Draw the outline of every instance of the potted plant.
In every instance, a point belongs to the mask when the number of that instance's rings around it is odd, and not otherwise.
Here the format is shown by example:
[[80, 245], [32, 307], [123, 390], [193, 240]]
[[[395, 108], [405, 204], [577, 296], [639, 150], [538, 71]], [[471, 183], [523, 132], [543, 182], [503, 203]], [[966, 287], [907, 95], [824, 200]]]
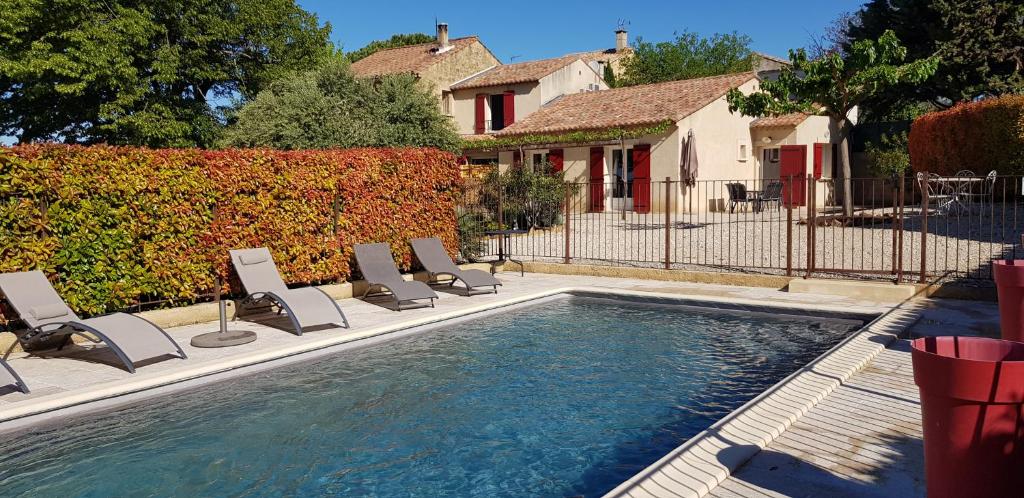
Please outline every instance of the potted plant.
[[[1004, 340], [1024, 341], [1024, 260], [1014, 260], [1011, 255], [1009, 259], [993, 261], [992, 272], [997, 288], [1000, 314], [1001, 336]], [[1022, 235], [1022, 244], [1024, 244], [1024, 235]]]

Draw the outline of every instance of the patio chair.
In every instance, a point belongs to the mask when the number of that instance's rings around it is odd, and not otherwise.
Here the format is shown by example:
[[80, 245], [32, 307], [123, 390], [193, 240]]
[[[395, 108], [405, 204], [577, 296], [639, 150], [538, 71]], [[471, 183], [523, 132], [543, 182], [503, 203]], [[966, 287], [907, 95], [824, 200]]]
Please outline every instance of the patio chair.
[[916, 178], [923, 193], [927, 194], [930, 205], [934, 206], [936, 213], [942, 215], [947, 215], [952, 210], [957, 208], [957, 198], [951, 183], [942, 177], [938, 175], [931, 173], [926, 176], [921, 172], [917, 172]]
[[229, 251], [232, 263], [247, 294], [241, 305], [254, 307], [265, 306], [276, 307], [278, 314], [285, 311], [293, 326], [296, 334], [301, 336], [305, 328], [327, 325], [340, 325], [349, 329], [349, 323], [337, 302], [320, 289], [315, 287], [306, 287], [289, 289], [282, 279], [268, 249], [262, 248], [242, 249]]
[[441, 281], [436, 283], [446, 283], [450, 286], [454, 285], [456, 281], [461, 281], [466, 287], [467, 296], [476, 293], [497, 293], [497, 287], [503, 284], [488, 272], [473, 269], [467, 270], [460, 269], [451, 259], [438, 238], [419, 238], [411, 241], [412, 248], [420, 262], [428, 273], [428, 277], [431, 283], [437, 281], [438, 277], [448, 277], [448, 282]]
[[[394, 301], [397, 310], [401, 312], [404, 303], [414, 302], [425, 299], [430, 299], [430, 306], [434, 308], [434, 300], [438, 298], [437, 294], [425, 283], [417, 281], [407, 281], [403, 279], [395, 263], [389, 245], [385, 243], [374, 243], [370, 244], [356, 244], [354, 248], [356, 258], [359, 269], [368, 285], [363, 298], [370, 296], [390, 295]], [[370, 293], [377, 288], [380, 292]]]
[[[17, 339], [27, 349], [55, 338], [63, 338], [57, 349], [62, 349], [71, 339], [73, 335], [79, 335], [95, 343], [105, 342], [108, 347], [123, 363], [129, 372], [134, 373], [136, 363], [164, 356], [176, 356], [182, 359], [188, 358], [180, 347], [163, 329], [140, 317], [124, 313], [116, 313], [84, 319], [77, 316], [60, 297], [42, 272], [36, 271], [0, 274], [0, 290], [28, 328]], [[14, 348], [13, 344], [4, 355], [5, 360]]]
[[727, 183], [726, 186], [729, 197], [729, 212], [733, 213], [737, 205], [742, 204], [749, 204], [757, 200], [748, 195], [746, 185], [742, 183]]
[[26, 394], [30, 393], [30, 390], [20, 377], [7, 362], [0, 358], [0, 387], [15, 386], [22, 392]]
[[995, 185], [998, 175], [997, 170], [991, 170], [981, 182], [979, 188], [969, 188], [961, 195], [972, 205], [975, 203], [994, 202], [995, 192]]
[[767, 183], [760, 195], [756, 206], [758, 211], [762, 211], [764, 209], [764, 205], [774, 203], [777, 210], [781, 209], [783, 187], [783, 183], [780, 181], [772, 181]]

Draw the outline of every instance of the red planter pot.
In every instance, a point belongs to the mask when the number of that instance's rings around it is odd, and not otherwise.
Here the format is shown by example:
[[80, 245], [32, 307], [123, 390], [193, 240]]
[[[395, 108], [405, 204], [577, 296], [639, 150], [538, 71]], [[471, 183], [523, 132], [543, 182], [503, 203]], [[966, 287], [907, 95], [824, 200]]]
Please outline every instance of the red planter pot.
[[1008, 261], [998, 260], [993, 262], [992, 270], [997, 289], [1000, 314], [1001, 336], [1004, 340], [1020, 341], [1024, 343], [1024, 260], [1012, 260]]
[[1022, 496], [1024, 492], [1024, 358], [1024, 343], [982, 338], [955, 337], [919, 338], [911, 343], [914, 377], [920, 391], [924, 439], [927, 492], [929, 498], [948, 497], [989, 497]]

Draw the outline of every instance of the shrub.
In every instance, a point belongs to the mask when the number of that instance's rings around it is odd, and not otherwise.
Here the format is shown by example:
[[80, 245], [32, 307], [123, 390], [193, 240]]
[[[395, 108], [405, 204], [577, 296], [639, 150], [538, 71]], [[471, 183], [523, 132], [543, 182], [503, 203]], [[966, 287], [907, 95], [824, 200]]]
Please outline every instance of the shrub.
[[980, 174], [994, 169], [1001, 174], [1024, 174], [1024, 95], [1011, 95], [962, 104], [944, 111], [925, 114], [914, 121], [909, 136], [909, 146], [912, 166], [915, 171], [927, 171], [950, 176], [963, 169], [970, 169]]
[[[54, 277], [55, 287], [76, 311], [91, 314], [124, 308], [141, 300], [191, 301], [212, 289], [215, 275], [230, 276], [229, 248], [269, 246], [286, 283], [311, 284], [350, 278], [353, 243], [376, 241], [391, 243], [400, 266], [409, 269], [413, 260], [407, 241], [413, 237], [439, 236], [454, 256], [457, 246], [455, 202], [461, 181], [455, 156], [433, 149], [363, 149], [283, 152], [263, 149], [213, 151], [93, 146], [34, 145], [0, 149], [0, 272], [40, 269]], [[228, 290], [241, 291], [236, 281]], [[336, 201], [341, 215], [334, 217]]]
[[[560, 223], [567, 190], [577, 190], [579, 185], [567, 184], [564, 179], [564, 173], [555, 173], [550, 163], [545, 162], [532, 169], [525, 167], [512, 167], [501, 173], [496, 169], [490, 172], [484, 181], [484, 204], [496, 210], [498, 193], [501, 193], [502, 218], [505, 224], [521, 229], [548, 228]], [[497, 219], [496, 212], [492, 219]]]
[[866, 150], [870, 167], [875, 174], [885, 177], [892, 176], [898, 176], [908, 168], [910, 163], [910, 158], [908, 150], [907, 133], [903, 132], [890, 135], [883, 133], [880, 137], [879, 143], [867, 142]]

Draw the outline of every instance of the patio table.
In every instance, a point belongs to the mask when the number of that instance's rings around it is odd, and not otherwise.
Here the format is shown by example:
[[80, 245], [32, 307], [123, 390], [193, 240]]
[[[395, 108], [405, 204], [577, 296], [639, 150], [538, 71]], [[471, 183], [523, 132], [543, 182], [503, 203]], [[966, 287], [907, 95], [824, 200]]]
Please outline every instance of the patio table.
[[505, 248], [506, 244], [510, 245], [512, 235], [523, 234], [528, 234], [529, 230], [515, 229], [508, 229], [506, 230], [488, 230], [483, 232], [487, 236], [499, 236], [498, 253], [498, 260], [491, 263], [491, 273], [495, 274], [495, 268], [498, 264], [502, 264], [508, 261], [518, 264], [521, 270], [521, 276], [524, 276], [524, 266], [523, 262], [512, 258], [509, 250], [507, 255]]
[[939, 212], [946, 213], [954, 209], [958, 212], [961, 210], [968, 211], [968, 207], [962, 200], [971, 193], [971, 189], [976, 185], [984, 181], [985, 177], [948, 176], [946, 177], [931, 177], [929, 181], [936, 183], [943, 195], [939, 196], [940, 200], [936, 208]]

